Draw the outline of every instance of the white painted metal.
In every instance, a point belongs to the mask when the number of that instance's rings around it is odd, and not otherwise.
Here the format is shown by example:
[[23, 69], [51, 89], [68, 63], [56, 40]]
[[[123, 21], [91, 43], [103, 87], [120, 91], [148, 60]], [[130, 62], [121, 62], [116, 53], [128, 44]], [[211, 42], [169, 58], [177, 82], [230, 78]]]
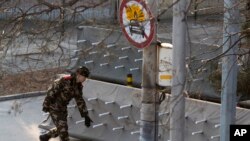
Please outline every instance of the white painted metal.
[[224, 10], [225, 8], [224, 19], [223, 52], [225, 55], [222, 59], [222, 77], [221, 86], [222, 90], [221, 95], [221, 104], [222, 102], [221, 115], [220, 123], [221, 125], [220, 132], [221, 136], [220, 140], [223, 141], [229, 141], [229, 136], [230, 132], [229, 130], [230, 124], [234, 124], [235, 123], [237, 96], [237, 78], [238, 72], [237, 57], [239, 44], [239, 40], [240, 24], [240, 14], [239, 10], [238, 1], [236, 0], [224, 0]]
[[[94, 122], [92, 124], [90, 128], [85, 128], [84, 123], [85, 119], [81, 117], [77, 109], [69, 107], [68, 108], [71, 118], [68, 119], [69, 131], [70, 136], [84, 140], [86, 138], [93, 140], [97, 140], [110, 141], [110, 139], [117, 141], [129, 141], [127, 140], [135, 141], [139, 139], [140, 134], [139, 130], [143, 122], [140, 120], [141, 98], [141, 89], [123, 86], [89, 79], [84, 86], [83, 92], [89, 111], [89, 115]], [[196, 141], [211, 140], [216, 141], [220, 138], [219, 133], [220, 127], [218, 123], [220, 123], [220, 105], [213, 103], [186, 98], [186, 107], [185, 114], [187, 118], [185, 118], [185, 126], [183, 126], [185, 134], [185, 141]], [[168, 109], [169, 105], [171, 104], [169, 100], [170, 99], [169, 95], [166, 95], [166, 99], [161, 103], [158, 115], [159, 115], [159, 128], [158, 141], [165, 141], [170, 139], [170, 113]], [[250, 110], [247, 109], [237, 108], [237, 124], [250, 124]], [[44, 129], [52, 128], [51, 120], [46, 120], [46, 122], [39, 126]], [[107, 111], [113, 114], [99, 117], [99, 114], [106, 113]], [[73, 100], [69, 105], [74, 105], [76, 104]], [[117, 127], [125, 127], [122, 129]], [[197, 131], [204, 131], [202, 133]], [[0, 106], [3, 107], [0, 102]], [[121, 109], [120, 107], [125, 107]]]
[[173, 52], [173, 45], [169, 43], [161, 43], [161, 46], [158, 46], [158, 72], [157, 81], [158, 85], [163, 86], [171, 86], [172, 82], [172, 72], [173, 68], [172, 66], [173, 58], [172, 60]]
[[186, 25], [187, 19], [187, 15], [186, 15], [189, 0], [173, 0], [174, 5], [173, 6], [173, 31], [172, 35], [173, 45], [173, 75], [171, 91], [170, 116], [170, 140], [173, 141], [185, 141], [185, 134], [183, 126], [185, 126], [185, 107], [184, 90], [186, 79], [186, 64], [185, 66], [186, 59], [185, 61], [186, 55], [186, 43], [187, 23]]

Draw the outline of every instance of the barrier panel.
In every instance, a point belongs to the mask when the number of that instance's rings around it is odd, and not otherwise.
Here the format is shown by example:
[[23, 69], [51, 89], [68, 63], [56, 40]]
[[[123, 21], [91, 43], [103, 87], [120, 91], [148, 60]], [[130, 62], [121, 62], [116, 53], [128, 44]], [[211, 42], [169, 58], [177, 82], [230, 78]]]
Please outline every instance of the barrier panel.
[[[74, 100], [69, 103], [68, 110], [68, 116], [69, 132], [70, 136], [81, 139], [85, 139], [109, 141], [112, 139], [114, 141], [127, 141], [129, 140], [134, 141], [139, 140], [140, 132], [140, 118], [141, 96], [141, 89], [135, 88], [88, 79], [84, 85], [83, 94], [85, 100], [88, 107], [89, 115], [93, 120], [95, 122], [88, 128], [84, 126], [84, 118], [81, 118], [78, 109]], [[198, 140], [196, 141], [208, 140], [219, 141], [220, 137], [219, 129], [220, 127], [220, 104], [204, 101], [186, 98], [185, 127], [185, 141], [189, 141]], [[171, 114], [169, 111], [170, 97], [167, 93], [166, 98], [160, 105], [159, 118], [159, 141], [165, 141], [169, 140], [169, 133], [170, 129], [169, 122]], [[250, 109], [237, 108], [236, 124], [250, 124]], [[50, 119], [49, 119], [38, 126], [43, 129], [48, 129], [54, 127]]]

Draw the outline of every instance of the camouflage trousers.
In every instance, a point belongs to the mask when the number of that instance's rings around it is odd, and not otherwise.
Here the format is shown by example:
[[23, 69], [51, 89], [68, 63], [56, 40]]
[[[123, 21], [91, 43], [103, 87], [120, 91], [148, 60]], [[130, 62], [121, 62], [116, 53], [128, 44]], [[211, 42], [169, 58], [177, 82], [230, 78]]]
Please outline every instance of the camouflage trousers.
[[52, 137], [56, 137], [59, 136], [61, 140], [62, 141], [69, 141], [68, 129], [67, 120], [67, 112], [59, 112], [55, 111], [51, 111], [49, 112], [53, 122], [54, 123], [56, 127], [50, 130], [48, 134]]

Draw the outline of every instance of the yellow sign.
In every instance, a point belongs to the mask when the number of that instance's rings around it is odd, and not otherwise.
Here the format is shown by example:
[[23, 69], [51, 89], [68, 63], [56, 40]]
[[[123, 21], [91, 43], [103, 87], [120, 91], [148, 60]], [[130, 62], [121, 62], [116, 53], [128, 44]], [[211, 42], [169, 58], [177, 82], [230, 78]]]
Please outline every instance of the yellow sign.
[[160, 75], [160, 79], [163, 80], [168, 80], [172, 79], [172, 75]]
[[144, 14], [142, 9], [139, 5], [133, 4], [127, 7], [126, 8], [126, 13], [127, 19], [131, 21], [132, 20], [141, 21], [139, 22], [144, 21], [145, 21], [145, 14]]

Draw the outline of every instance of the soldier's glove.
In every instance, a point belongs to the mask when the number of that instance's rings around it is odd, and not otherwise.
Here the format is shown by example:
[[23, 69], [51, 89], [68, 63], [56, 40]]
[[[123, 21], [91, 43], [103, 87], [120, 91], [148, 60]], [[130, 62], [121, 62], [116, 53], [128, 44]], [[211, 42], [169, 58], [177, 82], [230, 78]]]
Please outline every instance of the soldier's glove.
[[90, 128], [91, 122], [93, 122], [87, 114], [85, 117], [85, 124], [88, 128], [89, 126]]

